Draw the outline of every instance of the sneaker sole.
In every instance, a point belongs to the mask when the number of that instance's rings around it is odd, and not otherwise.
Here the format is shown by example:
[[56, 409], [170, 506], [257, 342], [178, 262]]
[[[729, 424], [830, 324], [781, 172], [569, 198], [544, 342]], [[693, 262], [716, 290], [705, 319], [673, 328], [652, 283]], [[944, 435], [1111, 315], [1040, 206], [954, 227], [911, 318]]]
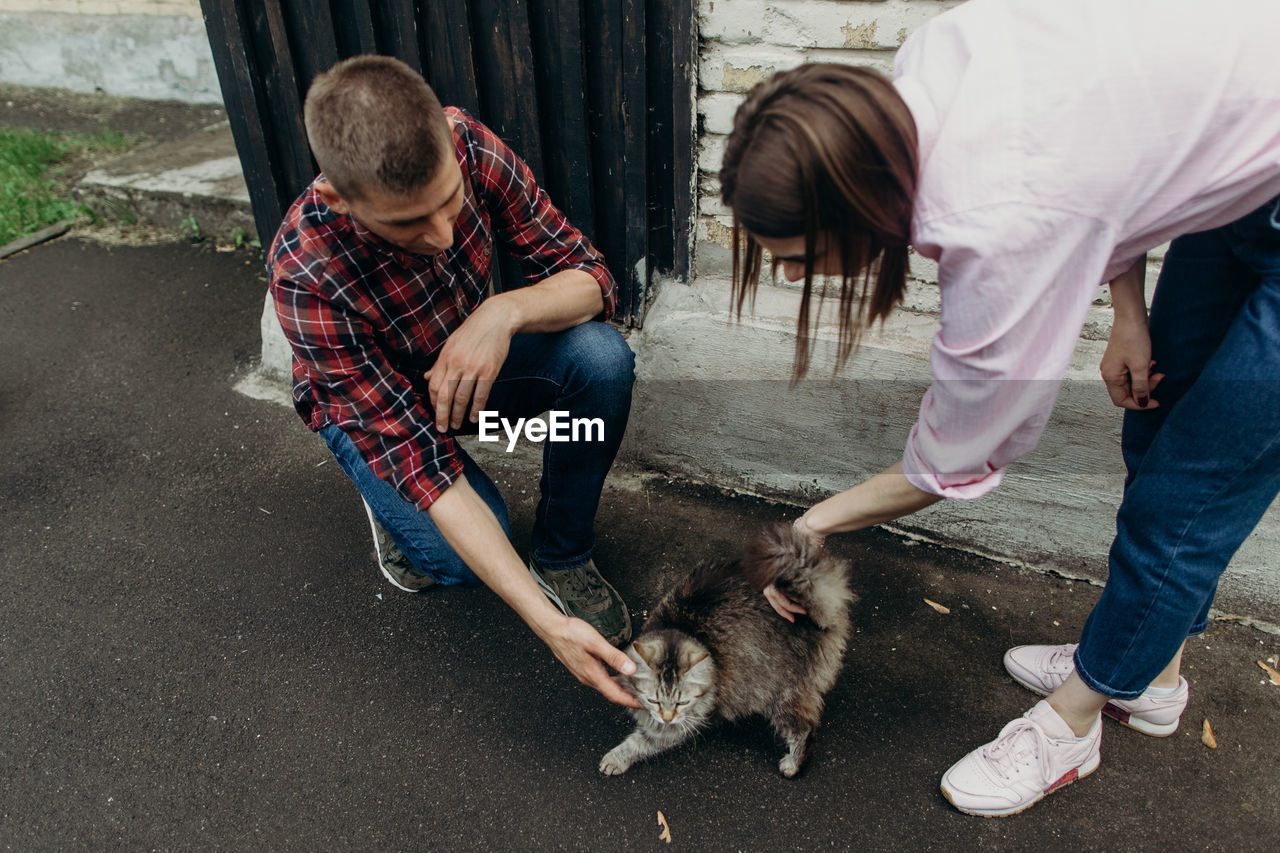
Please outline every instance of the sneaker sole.
[[410, 593], [417, 593], [422, 590], [408, 587], [399, 582], [393, 574], [384, 565], [381, 551], [378, 542], [378, 529], [370, 507], [366, 502], [362, 501], [369, 523], [375, 549], [375, 558], [380, 571], [386, 580], [397, 589]]
[[[1175, 733], [1179, 726], [1180, 718], [1169, 724], [1157, 724], [1134, 718], [1131, 713], [1119, 707], [1112, 702], [1108, 702], [1101, 710], [1102, 714], [1129, 728], [1152, 737], [1167, 737]], [[1040, 688], [1012, 673], [1008, 673], [1015, 682], [1039, 696], [1045, 697], [1049, 695]]]
[[1153, 723], [1140, 719], [1133, 718], [1130, 712], [1124, 710], [1109, 702], [1102, 709], [1103, 714], [1125, 726], [1146, 735], [1159, 738], [1167, 737], [1175, 733], [1179, 726], [1180, 718], [1169, 724], [1161, 724]]
[[1100, 766], [1100, 756], [1094, 756], [1091, 760], [1065, 775], [1033, 800], [1014, 808], [1002, 810], [988, 810], [964, 808], [956, 804], [945, 787], [940, 786], [941, 793], [948, 802], [960, 812], [974, 816], [986, 818], [1002, 818], [1022, 813], [1051, 794], [1093, 773]]

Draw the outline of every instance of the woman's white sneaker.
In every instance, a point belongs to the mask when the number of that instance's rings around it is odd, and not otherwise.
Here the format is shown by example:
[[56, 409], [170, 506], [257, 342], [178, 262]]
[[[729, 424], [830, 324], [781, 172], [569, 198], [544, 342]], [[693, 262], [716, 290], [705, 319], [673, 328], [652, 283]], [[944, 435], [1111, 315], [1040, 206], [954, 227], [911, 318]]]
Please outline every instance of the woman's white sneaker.
[[1048, 696], [1061, 685], [1074, 670], [1073, 656], [1078, 644], [1061, 645], [1026, 645], [1014, 647], [1006, 652], [1003, 659], [1006, 670], [1018, 683], [1041, 696]]
[[[1160, 696], [1147, 692], [1137, 698], [1128, 700], [1112, 699], [1104, 706], [1102, 713], [1133, 729], [1155, 737], [1169, 736], [1177, 730], [1181, 715], [1188, 703], [1189, 687], [1185, 679], [1180, 676], [1178, 686], [1172, 694]], [[1004, 665], [1008, 673], [1021, 685], [1042, 696], [1047, 696], [1063, 683], [1074, 669], [1073, 657], [1077, 644], [1018, 646], [1007, 651], [1004, 657]]]
[[1093, 772], [1100, 763], [1101, 716], [1084, 738], [1078, 738], [1067, 724], [1047, 702], [1042, 700], [1023, 716], [1008, 723], [995, 740], [971, 752], [948, 770], [941, 780], [941, 792], [961, 812], [986, 817], [1004, 817], [1023, 811], [1050, 793]]

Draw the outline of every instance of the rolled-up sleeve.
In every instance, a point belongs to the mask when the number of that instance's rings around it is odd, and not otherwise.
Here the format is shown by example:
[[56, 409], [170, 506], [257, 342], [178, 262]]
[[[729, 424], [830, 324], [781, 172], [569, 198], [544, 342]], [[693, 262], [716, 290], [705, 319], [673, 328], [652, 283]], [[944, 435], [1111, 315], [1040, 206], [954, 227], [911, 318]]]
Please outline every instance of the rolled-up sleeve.
[[602, 319], [609, 320], [616, 311], [617, 285], [601, 254], [581, 231], [572, 225], [538, 184], [526, 163], [486, 126], [456, 110], [454, 118], [468, 121], [469, 143], [477, 189], [485, 196], [486, 206], [494, 213], [498, 232], [519, 264], [527, 283], [536, 283], [558, 272], [573, 269], [589, 273], [600, 285], [603, 302]]
[[931, 385], [922, 400], [918, 418], [909, 435], [903, 457], [903, 473], [916, 488], [948, 498], [975, 499], [999, 486], [1008, 465], [1035, 448], [1053, 408], [1092, 299], [1114, 249], [1114, 233], [1105, 223], [1073, 213], [1022, 204], [993, 205], [925, 223], [916, 238], [918, 249], [938, 259], [941, 296], [941, 327], [931, 345]]

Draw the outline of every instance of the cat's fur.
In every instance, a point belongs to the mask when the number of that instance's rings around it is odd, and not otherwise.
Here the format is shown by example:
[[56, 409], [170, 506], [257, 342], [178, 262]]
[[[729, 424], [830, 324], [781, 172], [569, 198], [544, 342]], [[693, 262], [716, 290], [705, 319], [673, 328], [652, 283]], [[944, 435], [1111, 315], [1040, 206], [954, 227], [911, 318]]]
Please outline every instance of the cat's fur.
[[[758, 713], [767, 717], [788, 748], [778, 767], [785, 777], [794, 777], [803, 763], [810, 734], [819, 721], [826, 694], [837, 678], [850, 632], [849, 606], [856, 598], [849, 588], [849, 566], [825, 553], [787, 525], [773, 525], [751, 540], [738, 561], [702, 564], [665, 594], [626, 653], [638, 664], [636, 673], [618, 680], [646, 706], [634, 712], [638, 727], [600, 761], [599, 770], [609, 776], [624, 773], [634, 762], [682, 743], [716, 718], [734, 720]], [[760, 592], [771, 583], [808, 611], [793, 624], [783, 620]]]

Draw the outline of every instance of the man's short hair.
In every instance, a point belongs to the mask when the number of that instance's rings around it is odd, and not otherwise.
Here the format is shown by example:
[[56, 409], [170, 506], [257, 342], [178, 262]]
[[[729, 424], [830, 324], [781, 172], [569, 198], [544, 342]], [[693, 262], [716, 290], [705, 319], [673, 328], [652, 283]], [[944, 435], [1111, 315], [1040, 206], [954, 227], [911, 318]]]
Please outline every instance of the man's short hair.
[[440, 101], [421, 75], [404, 63], [392, 57], [368, 55], [345, 59], [315, 78], [305, 99], [304, 120], [310, 145], [319, 167], [338, 194], [346, 200], [364, 200], [372, 190], [406, 197], [430, 183], [452, 150], [452, 140]]

